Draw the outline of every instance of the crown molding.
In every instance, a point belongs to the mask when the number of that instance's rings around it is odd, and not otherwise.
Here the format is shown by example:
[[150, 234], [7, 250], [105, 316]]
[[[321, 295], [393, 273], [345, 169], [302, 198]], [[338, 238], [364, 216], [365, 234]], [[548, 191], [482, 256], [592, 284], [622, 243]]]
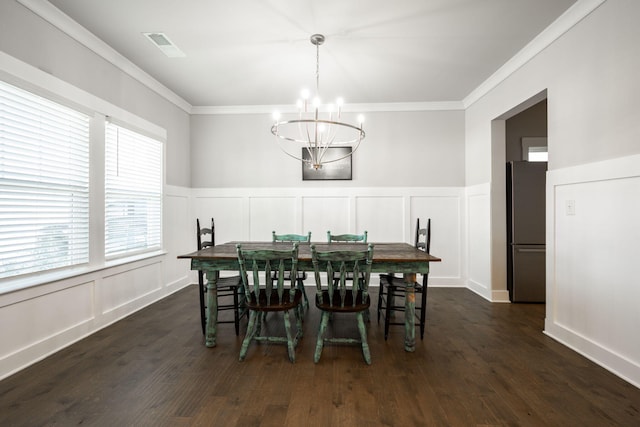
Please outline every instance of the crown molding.
[[464, 109], [468, 108], [510, 76], [568, 31], [601, 5], [608, 0], [579, 0], [538, 35], [522, 49], [468, 95], [462, 102]]
[[[442, 111], [465, 110], [462, 101], [450, 101], [448, 102], [418, 102], [396, 103], [345, 104], [342, 111], [348, 113], [383, 112], [433, 111]], [[198, 115], [250, 114], [270, 114], [276, 111], [283, 113], [297, 113], [298, 111], [295, 105], [253, 105], [231, 106], [194, 106], [191, 111], [191, 114]]]
[[21, 4], [46, 21], [71, 37], [147, 87], [185, 111], [190, 114], [192, 106], [190, 104], [119, 53], [114, 49], [47, 1], [37, 0], [16, 0]]

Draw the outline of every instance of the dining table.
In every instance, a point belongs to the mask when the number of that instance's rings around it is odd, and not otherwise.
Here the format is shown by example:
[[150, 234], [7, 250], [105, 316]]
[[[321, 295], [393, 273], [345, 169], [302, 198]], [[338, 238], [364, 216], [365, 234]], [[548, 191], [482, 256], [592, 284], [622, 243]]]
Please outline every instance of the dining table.
[[[391, 242], [375, 243], [338, 242], [328, 243], [310, 242], [298, 244], [298, 271], [314, 271], [311, 256], [311, 246], [314, 245], [318, 251], [345, 250], [366, 250], [369, 244], [373, 245], [372, 273], [392, 273], [402, 274], [404, 279], [406, 296], [405, 301], [405, 332], [404, 349], [408, 352], [415, 352], [415, 290], [416, 274], [422, 274], [425, 287], [431, 262], [439, 262], [441, 259], [406, 243], [395, 243]], [[205, 341], [206, 347], [215, 347], [217, 335], [217, 283], [221, 271], [239, 271], [237, 244], [248, 250], [270, 250], [289, 249], [293, 246], [291, 242], [231, 241], [187, 254], [178, 256], [179, 259], [191, 259], [191, 270], [203, 270], [207, 280], [206, 330]]]

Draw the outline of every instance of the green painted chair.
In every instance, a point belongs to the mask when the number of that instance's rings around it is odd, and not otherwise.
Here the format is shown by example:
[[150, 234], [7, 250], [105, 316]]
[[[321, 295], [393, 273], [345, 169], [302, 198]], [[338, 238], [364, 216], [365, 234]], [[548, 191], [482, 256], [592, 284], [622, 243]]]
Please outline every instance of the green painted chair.
[[[341, 234], [337, 235], [331, 234], [331, 232], [327, 230], [327, 239], [328, 243], [367, 243], [368, 232], [366, 230], [361, 234]], [[352, 280], [353, 278], [350, 272], [347, 275], [347, 280]], [[336, 275], [334, 278], [334, 282], [338, 283], [336, 281], [340, 278]]]
[[[405, 285], [403, 277], [390, 274], [380, 274], [380, 285], [378, 297], [377, 314], [378, 324], [380, 321], [381, 314], [384, 318], [384, 337], [387, 341], [390, 325], [405, 326], [404, 318], [396, 320], [392, 317], [394, 312], [405, 312]], [[416, 304], [415, 313], [417, 319], [419, 323], [421, 340], [424, 338], [426, 315], [428, 273], [423, 276], [422, 283], [414, 282], [415, 293], [420, 295], [420, 305]], [[426, 227], [421, 228], [420, 223], [419, 217], [417, 221], [415, 239], [415, 247], [430, 254], [431, 230], [431, 218], [428, 219]]]
[[[243, 288], [246, 299], [246, 306], [249, 311], [249, 320], [246, 334], [241, 347], [239, 361], [245, 360], [249, 345], [253, 340], [287, 344], [290, 362], [295, 362], [295, 348], [302, 335], [302, 325], [299, 307], [302, 300], [302, 292], [294, 286], [292, 281], [285, 278], [288, 273], [292, 277], [296, 277], [298, 260], [298, 242], [294, 242], [292, 249], [274, 250], [243, 250], [240, 244], [236, 246]], [[261, 335], [263, 323], [270, 312], [283, 312], [283, 317], [286, 337]], [[290, 314], [292, 310], [295, 316], [297, 330], [295, 336], [292, 334]], [[265, 281], [261, 283], [261, 276]]]
[[[314, 362], [318, 364], [325, 343], [361, 344], [363, 356], [367, 364], [371, 364], [371, 357], [367, 337], [367, 330], [365, 320], [365, 314], [369, 312], [370, 300], [368, 292], [373, 256], [373, 245], [369, 244], [367, 249], [357, 251], [343, 250], [317, 251], [315, 245], [311, 246], [312, 261], [314, 268], [314, 275], [317, 289], [316, 300], [316, 306], [322, 313], [318, 333], [314, 358]], [[355, 315], [360, 338], [326, 337], [329, 320], [334, 313], [351, 313]], [[321, 269], [326, 275], [326, 284], [322, 284]], [[356, 280], [347, 280], [348, 273]], [[338, 275], [337, 283], [333, 280], [334, 274]]]
[[[272, 231], [272, 242], [289, 242], [310, 243], [311, 239], [311, 231], [307, 235], [291, 234], [278, 234], [274, 231]], [[307, 294], [304, 286], [304, 282], [307, 278], [307, 273], [304, 271], [298, 271], [296, 276], [296, 280], [297, 286], [302, 292], [304, 303], [301, 307], [308, 311], [309, 303]], [[289, 275], [288, 280], [292, 279]]]

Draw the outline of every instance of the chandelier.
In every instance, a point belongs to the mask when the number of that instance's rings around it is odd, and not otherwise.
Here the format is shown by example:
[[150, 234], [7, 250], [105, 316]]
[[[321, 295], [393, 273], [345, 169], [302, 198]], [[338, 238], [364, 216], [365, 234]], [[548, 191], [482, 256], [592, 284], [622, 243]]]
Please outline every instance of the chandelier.
[[[315, 34], [310, 37], [311, 43], [316, 46], [316, 93], [314, 98], [310, 101], [309, 90], [303, 90], [297, 104], [297, 117], [288, 119], [281, 119], [281, 115], [278, 111], [273, 114], [275, 122], [271, 128], [271, 133], [276, 137], [278, 144], [284, 153], [308, 165], [315, 170], [321, 169], [323, 164], [339, 161], [350, 156], [356, 151], [365, 135], [363, 128], [363, 115], [358, 116], [358, 125], [348, 123], [342, 120], [343, 100], [339, 97], [334, 104], [322, 104], [319, 93], [319, 47], [325, 42], [325, 37], [320, 34]], [[328, 153], [328, 149], [333, 147], [342, 147], [346, 149], [337, 156]]]

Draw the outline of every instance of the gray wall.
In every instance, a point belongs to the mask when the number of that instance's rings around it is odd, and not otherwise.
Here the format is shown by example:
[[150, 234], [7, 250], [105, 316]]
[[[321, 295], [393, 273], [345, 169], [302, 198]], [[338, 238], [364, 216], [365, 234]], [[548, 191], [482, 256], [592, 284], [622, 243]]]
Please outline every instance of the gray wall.
[[269, 114], [218, 115], [194, 115], [191, 119], [192, 150], [191, 155], [191, 179], [193, 188], [256, 187], [346, 187], [448, 187], [464, 185], [464, 111], [424, 111], [420, 112], [378, 112], [366, 114], [365, 130], [368, 134], [353, 157], [353, 179], [349, 181], [302, 181], [300, 163], [282, 153], [270, 131], [272, 119]]

